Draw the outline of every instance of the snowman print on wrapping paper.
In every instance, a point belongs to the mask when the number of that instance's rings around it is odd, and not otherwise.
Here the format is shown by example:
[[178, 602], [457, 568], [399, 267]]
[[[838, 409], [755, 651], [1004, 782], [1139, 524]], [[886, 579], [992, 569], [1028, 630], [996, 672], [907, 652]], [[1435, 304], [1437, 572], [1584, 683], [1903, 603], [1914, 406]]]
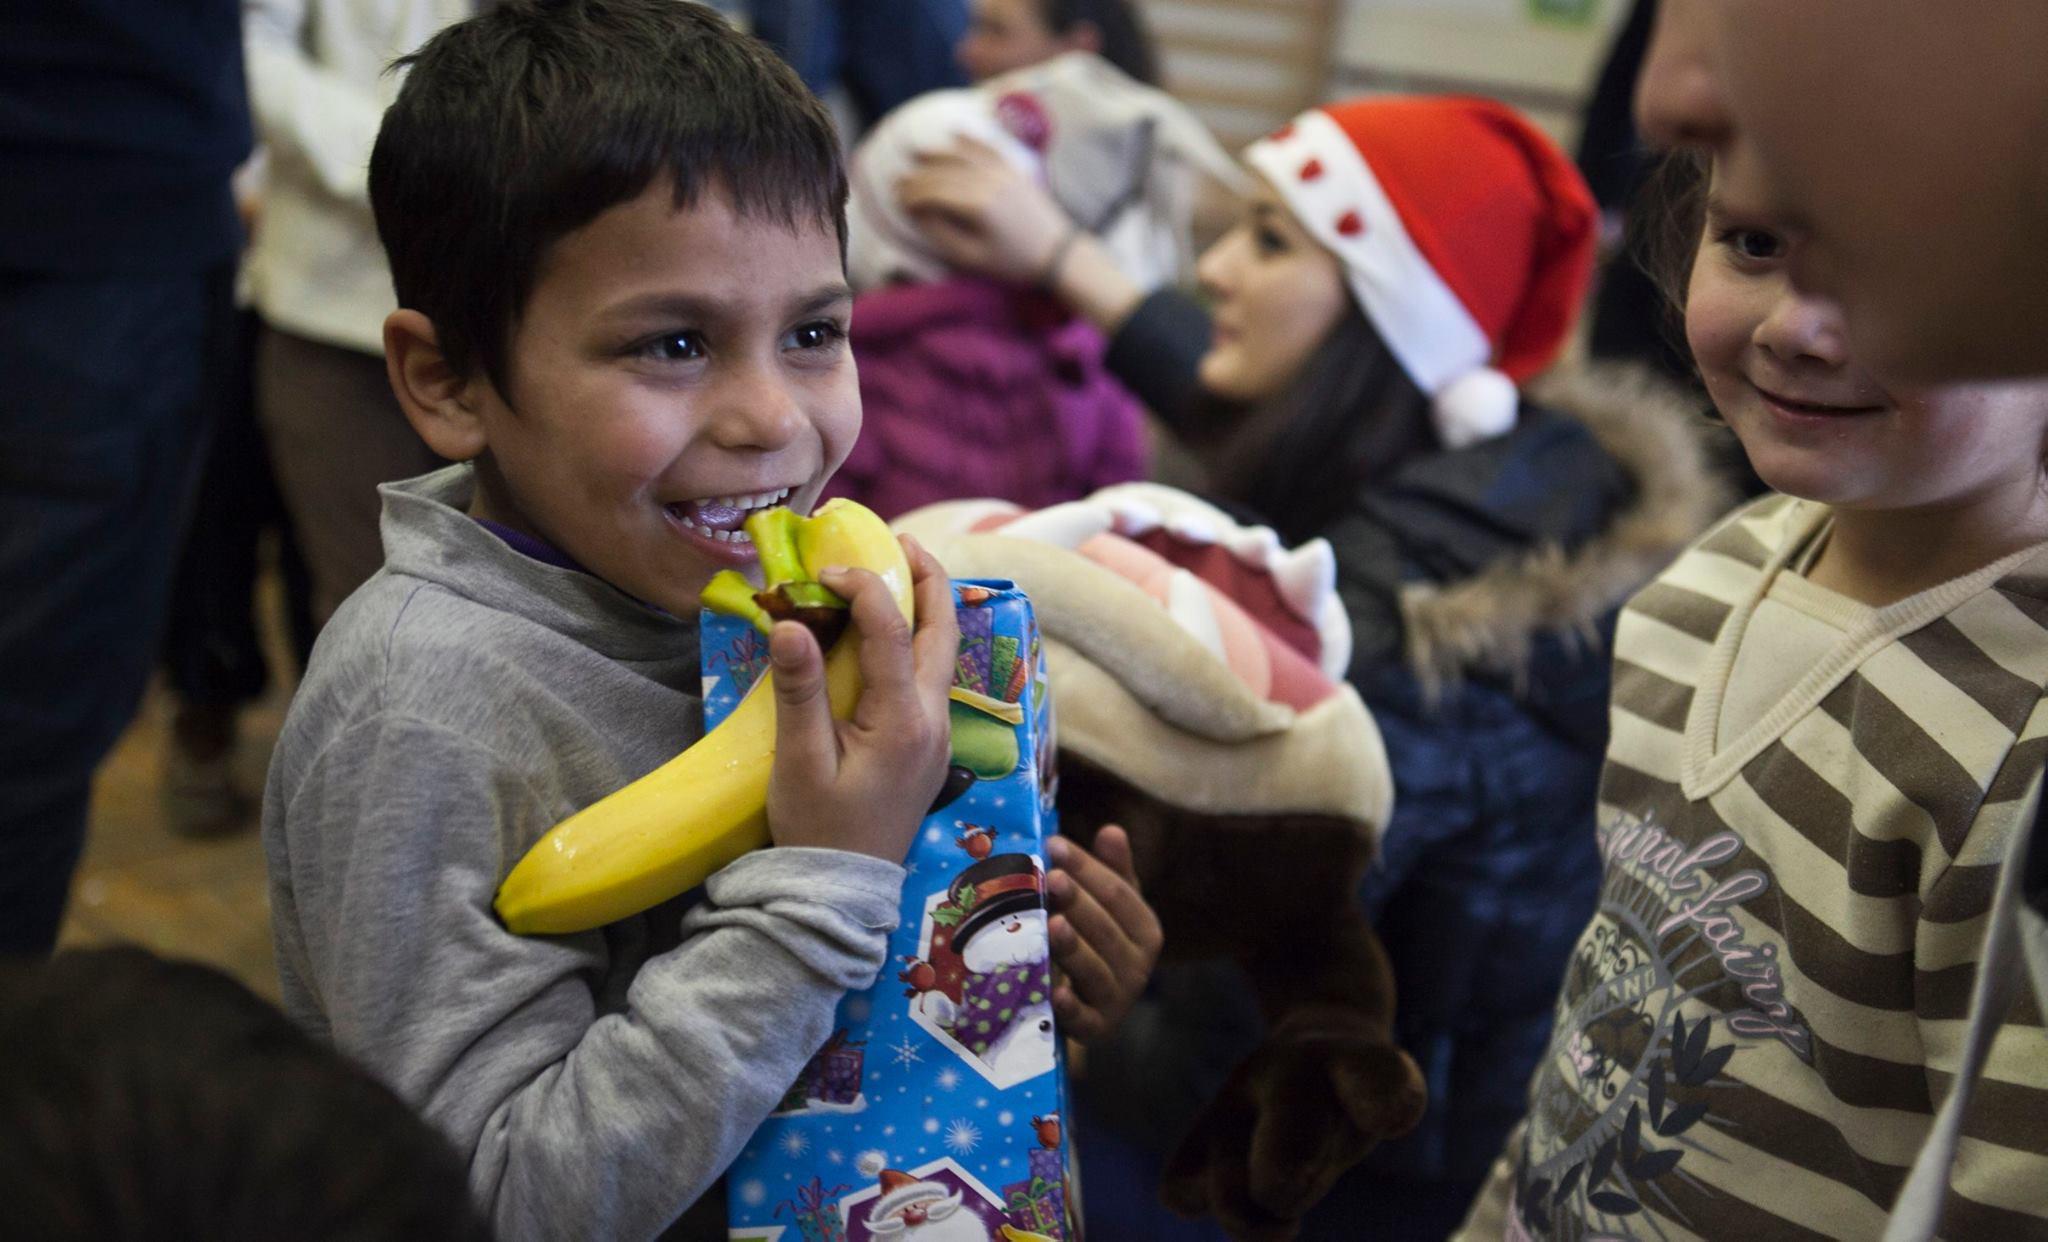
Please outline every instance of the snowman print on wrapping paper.
[[1053, 1070], [1055, 1043], [1043, 878], [1035, 859], [1029, 854], [996, 854], [966, 868], [927, 901], [919, 952], [899, 978], [907, 983], [912, 1019], [951, 1049], [997, 1088], [1007, 1088]]

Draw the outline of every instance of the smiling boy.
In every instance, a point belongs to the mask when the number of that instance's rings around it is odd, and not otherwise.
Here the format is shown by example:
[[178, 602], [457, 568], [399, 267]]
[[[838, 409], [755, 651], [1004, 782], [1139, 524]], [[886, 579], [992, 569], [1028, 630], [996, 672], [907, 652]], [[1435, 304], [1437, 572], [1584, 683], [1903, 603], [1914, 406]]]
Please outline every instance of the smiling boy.
[[464, 464], [384, 489], [385, 567], [341, 608], [323, 636], [280, 738], [266, 798], [264, 828], [283, 1000], [294, 1018], [391, 1084], [455, 1142], [499, 1238], [641, 1238], [663, 1233], [709, 1188], [827, 1035], [837, 1001], [875, 978], [897, 919], [904, 853], [943, 776], [956, 629], [944, 573], [914, 544], [915, 633], [871, 573], [827, 572], [863, 633], [864, 692], [854, 719], [835, 725], [826, 710], [816, 642], [788, 624], [771, 636], [779, 735], [768, 810], [774, 844], [717, 873], [686, 915], [676, 902], [588, 934], [525, 939], [507, 933], [490, 910], [499, 880], [550, 826], [666, 761], [700, 735], [696, 597], [714, 571], [754, 560], [738, 526], [748, 510], [780, 501], [805, 509], [850, 448], [861, 420], [842, 265], [844, 177], [830, 121], [789, 71], [706, 9], [669, 0], [502, 1], [423, 47], [379, 135], [369, 185], [401, 306], [384, 329], [389, 377], [409, 420], [433, 449]]

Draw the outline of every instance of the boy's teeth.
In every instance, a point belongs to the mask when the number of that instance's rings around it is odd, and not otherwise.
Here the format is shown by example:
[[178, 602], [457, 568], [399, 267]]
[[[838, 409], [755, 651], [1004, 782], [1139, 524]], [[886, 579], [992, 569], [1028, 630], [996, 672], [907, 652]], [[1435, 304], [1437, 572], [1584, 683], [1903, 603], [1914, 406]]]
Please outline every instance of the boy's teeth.
[[780, 502], [789, 495], [791, 489], [783, 488], [774, 491], [748, 495], [732, 495], [718, 497], [708, 503], [716, 504], [724, 507], [750, 510], [769, 507]]
[[719, 542], [736, 543], [749, 541], [742, 525], [749, 512], [779, 503], [789, 495], [791, 489], [783, 488], [770, 492], [748, 495], [731, 495], [705, 498], [666, 506], [674, 518], [693, 531]]

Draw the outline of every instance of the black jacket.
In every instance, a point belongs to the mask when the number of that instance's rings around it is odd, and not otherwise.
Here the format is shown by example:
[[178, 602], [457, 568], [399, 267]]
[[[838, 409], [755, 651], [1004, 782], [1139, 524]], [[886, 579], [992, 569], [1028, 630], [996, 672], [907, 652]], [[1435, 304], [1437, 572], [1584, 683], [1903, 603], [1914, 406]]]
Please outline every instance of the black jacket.
[[241, 239], [228, 179], [250, 148], [250, 121], [243, 73], [240, 6], [235, 0], [8, 0], [0, 6], [0, 190], [0, 272], [189, 274], [231, 259]]

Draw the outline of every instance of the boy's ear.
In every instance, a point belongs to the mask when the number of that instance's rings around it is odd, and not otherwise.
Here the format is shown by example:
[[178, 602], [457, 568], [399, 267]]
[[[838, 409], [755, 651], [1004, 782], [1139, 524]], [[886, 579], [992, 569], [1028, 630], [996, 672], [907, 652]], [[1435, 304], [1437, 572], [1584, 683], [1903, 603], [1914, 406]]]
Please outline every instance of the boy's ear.
[[400, 309], [387, 316], [382, 334], [389, 381], [405, 417], [429, 448], [450, 461], [466, 461], [478, 457], [488, 445], [485, 427], [478, 410], [478, 385], [457, 373], [440, 349], [437, 332], [431, 320], [416, 310]]

